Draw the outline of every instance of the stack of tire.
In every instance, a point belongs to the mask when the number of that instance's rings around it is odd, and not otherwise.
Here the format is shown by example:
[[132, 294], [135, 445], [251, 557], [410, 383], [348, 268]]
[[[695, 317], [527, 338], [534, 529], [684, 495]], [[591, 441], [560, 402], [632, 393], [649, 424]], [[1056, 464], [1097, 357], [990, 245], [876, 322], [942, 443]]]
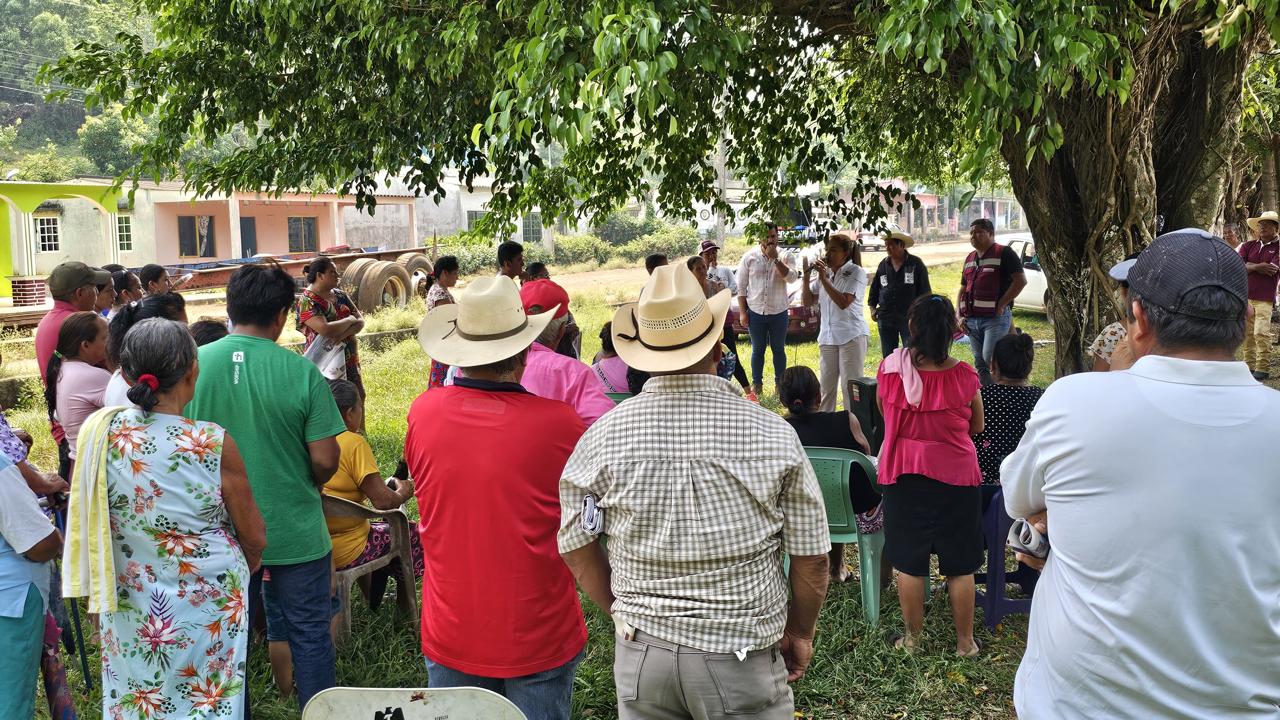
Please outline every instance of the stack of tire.
[[342, 273], [341, 282], [343, 288], [362, 312], [371, 312], [381, 307], [393, 305], [399, 307], [404, 307], [415, 293], [425, 297], [427, 286], [426, 280], [433, 267], [424, 254], [415, 252], [402, 255], [394, 262], [377, 260], [373, 258], [359, 258], [348, 265]]

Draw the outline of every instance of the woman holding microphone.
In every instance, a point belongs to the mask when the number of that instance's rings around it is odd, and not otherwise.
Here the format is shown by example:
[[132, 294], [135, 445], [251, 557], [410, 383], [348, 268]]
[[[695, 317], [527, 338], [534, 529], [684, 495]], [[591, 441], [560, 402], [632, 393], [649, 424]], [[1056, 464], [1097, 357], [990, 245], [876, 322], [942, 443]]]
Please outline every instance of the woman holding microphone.
[[854, 239], [844, 234], [834, 234], [827, 239], [825, 256], [811, 265], [806, 259], [803, 266], [802, 300], [808, 306], [817, 297], [821, 313], [818, 340], [820, 355], [821, 412], [833, 412], [836, 408], [836, 399], [842, 392], [845, 396], [844, 409], [850, 409], [847, 384], [850, 379], [864, 377], [869, 328], [864, 315], [862, 300], [867, 284], [867, 274], [860, 264], [860, 253]]

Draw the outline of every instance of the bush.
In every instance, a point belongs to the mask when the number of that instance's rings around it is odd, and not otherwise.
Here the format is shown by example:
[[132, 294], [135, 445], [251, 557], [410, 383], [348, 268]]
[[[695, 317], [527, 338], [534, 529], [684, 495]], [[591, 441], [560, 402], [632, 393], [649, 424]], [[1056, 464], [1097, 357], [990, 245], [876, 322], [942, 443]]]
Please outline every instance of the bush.
[[662, 223], [651, 214], [642, 219], [621, 211], [610, 214], [603, 224], [595, 229], [595, 234], [607, 244], [615, 246], [622, 246], [657, 231], [662, 227]]
[[699, 238], [696, 230], [692, 227], [680, 225], [664, 225], [657, 230], [629, 242], [620, 249], [620, 254], [627, 260], [638, 261], [653, 253], [662, 253], [674, 262], [678, 258], [696, 253], [699, 245]]
[[604, 264], [614, 255], [615, 249], [608, 243], [595, 235], [587, 234], [576, 234], [574, 235], [558, 236], [555, 240], [555, 247], [554, 258], [556, 263], [567, 265], [592, 262]]

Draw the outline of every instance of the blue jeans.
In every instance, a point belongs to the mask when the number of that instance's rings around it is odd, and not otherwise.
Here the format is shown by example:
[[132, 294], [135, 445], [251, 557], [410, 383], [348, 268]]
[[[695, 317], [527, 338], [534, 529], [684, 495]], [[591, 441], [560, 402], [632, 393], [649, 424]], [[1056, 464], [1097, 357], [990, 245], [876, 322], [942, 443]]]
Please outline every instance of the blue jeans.
[[491, 678], [464, 673], [434, 662], [430, 657], [425, 658], [429, 688], [466, 687], [478, 687], [501, 694], [517, 706], [529, 720], [569, 720], [575, 671], [584, 656], [584, 650], [566, 664], [553, 669], [516, 678]]
[[883, 319], [878, 322], [879, 334], [882, 351], [882, 357], [886, 357], [899, 347], [906, 347], [909, 341], [908, 324], [905, 318]]
[[298, 564], [269, 566], [271, 582], [262, 584], [263, 599], [267, 614], [274, 621], [283, 621], [283, 635], [288, 642], [292, 658], [295, 685], [300, 709], [304, 708], [313, 695], [336, 685], [336, 654], [330, 633], [332, 553], [319, 559]]
[[775, 381], [780, 380], [786, 368], [786, 350], [785, 343], [788, 326], [788, 315], [787, 311], [772, 315], [763, 315], [748, 309], [748, 330], [752, 348], [751, 360], [752, 384], [761, 387], [766, 343], [772, 349]]
[[974, 359], [974, 365], [984, 386], [993, 382], [989, 367], [996, 342], [1008, 334], [1012, 327], [1012, 308], [1006, 308], [1001, 314], [993, 317], [974, 317], [966, 318], [966, 332], [969, 337]]

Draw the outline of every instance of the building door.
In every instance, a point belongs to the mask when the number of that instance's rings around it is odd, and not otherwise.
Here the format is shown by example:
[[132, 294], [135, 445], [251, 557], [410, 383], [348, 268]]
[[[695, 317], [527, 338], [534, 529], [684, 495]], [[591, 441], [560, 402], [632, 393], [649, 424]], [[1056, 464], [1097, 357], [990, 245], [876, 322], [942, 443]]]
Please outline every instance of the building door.
[[242, 257], [248, 258], [257, 254], [256, 227], [256, 217], [240, 217], [240, 230], [242, 250]]

